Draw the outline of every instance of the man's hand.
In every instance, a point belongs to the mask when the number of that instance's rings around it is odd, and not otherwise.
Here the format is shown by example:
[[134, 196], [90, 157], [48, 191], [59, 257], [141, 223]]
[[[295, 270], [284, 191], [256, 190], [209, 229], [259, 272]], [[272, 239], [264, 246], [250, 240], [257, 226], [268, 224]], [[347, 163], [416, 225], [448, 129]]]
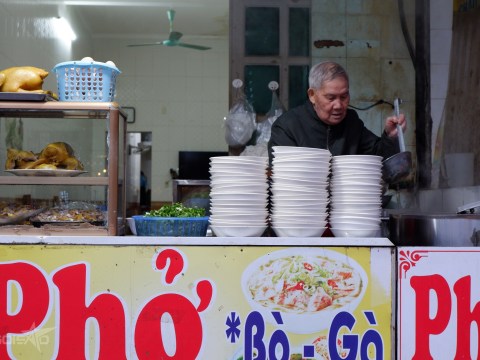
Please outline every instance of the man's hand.
[[399, 124], [404, 132], [406, 131], [407, 125], [406, 119], [404, 114], [400, 114], [398, 118], [395, 116], [391, 116], [386, 119], [385, 124], [385, 131], [387, 135], [391, 138], [397, 137], [398, 135], [397, 129], [396, 125]]

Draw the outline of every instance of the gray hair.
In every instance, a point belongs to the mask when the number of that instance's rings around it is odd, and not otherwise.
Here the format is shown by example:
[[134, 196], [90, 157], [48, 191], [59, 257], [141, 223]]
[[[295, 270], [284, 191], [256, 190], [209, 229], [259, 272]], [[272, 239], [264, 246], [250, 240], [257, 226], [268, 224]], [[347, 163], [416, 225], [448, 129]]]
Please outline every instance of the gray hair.
[[325, 61], [317, 64], [312, 67], [309, 73], [309, 87], [315, 89], [320, 89], [325, 82], [333, 80], [340, 77], [345, 79], [348, 83], [349, 81], [348, 75], [346, 71], [342, 66], [337, 63], [329, 61]]

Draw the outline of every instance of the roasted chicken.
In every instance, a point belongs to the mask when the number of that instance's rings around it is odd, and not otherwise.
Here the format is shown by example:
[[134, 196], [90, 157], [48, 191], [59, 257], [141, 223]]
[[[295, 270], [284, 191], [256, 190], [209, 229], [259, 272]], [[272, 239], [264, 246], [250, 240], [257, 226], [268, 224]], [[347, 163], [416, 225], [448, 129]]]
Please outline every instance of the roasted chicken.
[[7, 148], [7, 158], [5, 166], [5, 169], [9, 170], [10, 169], [25, 169], [28, 164], [32, 163], [37, 160], [37, 155], [30, 151], [20, 150], [15, 149], [11, 148]]
[[7, 149], [7, 160], [5, 166], [6, 169], [57, 169], [78, 170], [83, 170], [84, 168], [82, 163], [75, 157], [73, 149], [70, 145], [64, 142], [55, 142], [47, 145], [38, 155], [30, 151], [19, 150], [11, 148]]
[[21, 67], [12, 67], [0, 71], [0, 92], [44, 92], [42, 89], [43, 81], [49, 74], [46, 70], [30, 66], [25, 66]]

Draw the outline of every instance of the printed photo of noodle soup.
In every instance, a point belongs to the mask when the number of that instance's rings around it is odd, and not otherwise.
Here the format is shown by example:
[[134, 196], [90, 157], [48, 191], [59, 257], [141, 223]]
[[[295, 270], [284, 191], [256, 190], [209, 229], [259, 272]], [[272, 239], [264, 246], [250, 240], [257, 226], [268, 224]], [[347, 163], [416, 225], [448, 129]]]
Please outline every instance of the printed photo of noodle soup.
[[274, 323], [271, 311], [280, 311], [284, 323], [281, 327], [293, 333], [304, 334], [313, 333], [328, 328], [335, 315], [341, 311], [353, 312], [363, 298], [368, 282], [368, 278], [364, 270], [356, 261], [342, 253], [330, 250], [315, 248], [297, 248], [276, 251], [257, 259], [248, 266], [242, 275], [242, 289], [247, 300], [252, 308], [261, 312], [265, 320]]

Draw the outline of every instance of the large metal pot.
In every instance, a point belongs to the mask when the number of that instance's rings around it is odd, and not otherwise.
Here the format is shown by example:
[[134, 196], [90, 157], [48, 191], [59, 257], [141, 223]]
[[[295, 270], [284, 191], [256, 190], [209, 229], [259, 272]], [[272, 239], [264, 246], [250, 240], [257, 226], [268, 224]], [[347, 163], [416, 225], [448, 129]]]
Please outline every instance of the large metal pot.
[[479, 246], [480, 242], [480, 215], [476, 214], [442, 214], [438, 215], [432, 214], [418, 214], [411, 213], [407, 214], [390, 214], [389, 219], [389, 239], [395, 244], [401, 246], [440, 246], [463, 247]]

